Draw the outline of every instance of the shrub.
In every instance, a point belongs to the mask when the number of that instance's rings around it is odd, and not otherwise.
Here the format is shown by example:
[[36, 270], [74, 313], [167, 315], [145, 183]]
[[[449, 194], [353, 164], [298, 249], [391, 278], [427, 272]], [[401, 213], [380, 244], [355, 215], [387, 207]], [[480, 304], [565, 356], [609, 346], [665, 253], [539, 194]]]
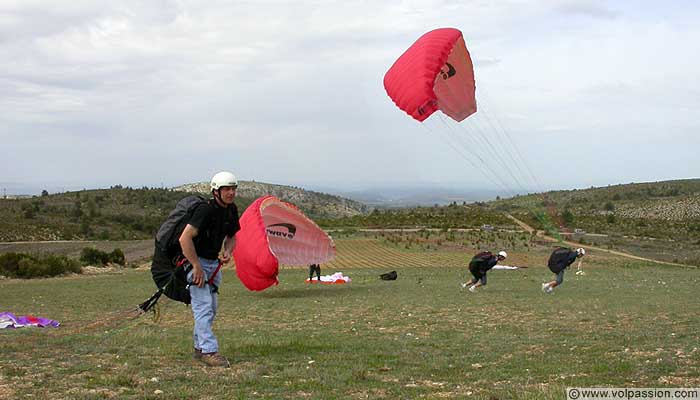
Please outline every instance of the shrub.
[[125, 265], [126, 263], [125, 256], [122, 250], [118, 248], [116, 248], [109, 254], [109, 258], [110, 262], [115, 263], [121, 265]]
[[42, 258], [22, 253], [7, 253], [0, 256], [0, 273], [13, 278], [25, 278], [48, 277], [60, 275], [70, 272], [77, 273], [81, 273], [81, 268], [78, 262], [61, 255], [50, 255]]
[[20, 253], [7, 253], [0, 256], [0, 272], [4, 275], [12, 277], [16, 277], [19, 264], [20, 261], [25, 258], [30, 257], [29, 255]]
[[573, 223], [575, 219], [575, 218], [572, 212], [568, 209], [566, 209], [562, 215], [563, 220], [566, 225], [569, 225]]
[[125, 265], [125, 256], [122, 250], [118, 248], [114, 249], [111, 253], [104, 252], [98, 249], [86, 247], [81, 250], [80, 261], [85, 265], [106, 266], [109, 262], [121, 265]]
[[62, 274], [68, 272], [79, 273], [81, 272], [81, 268], [78, 262], [65, 256], [59, 255], [48, 255], [43, 261], [47, 269], [48, 276], [54, 276]]
[[100, 250], [93, 248], [86, 247], [81, 250], [80, 261], [85, 265], [90, 265], [103, 266], [109, 263], [109, 254]]

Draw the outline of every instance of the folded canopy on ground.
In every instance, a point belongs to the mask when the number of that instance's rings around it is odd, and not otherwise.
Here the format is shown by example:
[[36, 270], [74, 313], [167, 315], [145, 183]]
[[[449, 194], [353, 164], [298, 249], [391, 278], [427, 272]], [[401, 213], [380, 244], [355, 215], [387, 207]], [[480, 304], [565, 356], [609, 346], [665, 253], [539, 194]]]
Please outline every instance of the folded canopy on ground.
[[343, 284], [348, 283], [352, 281], [350, 277], [346, 276], [341, 272], [337, 272], [331, 275], [324, 275], [320, 277], [320, 281], [317, 277], [310, 278], [312, 279], [307, 278], [306, 281], [308, 283], [312, 283], [333, 284]]
[[35, 327], [52, 327], [57, 328], [61, 324], [57, 321], [41, 317], [37, 317], [32, 315], [20, 316], [16, 316], [15, 314], [8, 312], [0, 312], [0, 329], [8, 328]]

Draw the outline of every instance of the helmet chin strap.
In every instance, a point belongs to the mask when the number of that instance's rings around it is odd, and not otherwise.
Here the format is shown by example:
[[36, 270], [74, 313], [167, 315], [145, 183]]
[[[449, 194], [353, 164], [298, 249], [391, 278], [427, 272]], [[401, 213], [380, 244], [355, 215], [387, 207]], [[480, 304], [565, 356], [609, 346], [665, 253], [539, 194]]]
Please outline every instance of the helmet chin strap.
[[221, 188], [213, 190], [212, 189], [212, 193], [215, 199], [220, 206], [225, 208], [230, 206], [230, 204], [228, 204], [222, 200], [220, 192]]
[[220, 189], [221, 188], [212, 190], [212, 193], [217, 202], [221, 205], [223, 204], [225, 207], [225, 203], [222, 200], [220, 194]]

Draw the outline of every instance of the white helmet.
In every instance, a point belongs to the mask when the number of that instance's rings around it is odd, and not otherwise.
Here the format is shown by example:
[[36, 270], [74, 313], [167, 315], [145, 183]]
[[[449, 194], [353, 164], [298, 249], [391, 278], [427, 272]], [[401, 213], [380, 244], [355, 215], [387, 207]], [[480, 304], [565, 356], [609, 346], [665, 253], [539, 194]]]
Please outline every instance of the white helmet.
[[576, 251], [578, 256], [585, 256], [586, 252], [585, 249], [581, 248], [577, 248]]
[[507, 258], [507, 254], [504, 250], [498, 252], [498, 256], [502, 257], [503, 259]]
[[217, 190], [223, 187], [232, 187], [237, 188], [238, 184], [237, 179], [233, 173], [227, 171], [219, 172], [212, 177], [210, 185], [212, 190]]

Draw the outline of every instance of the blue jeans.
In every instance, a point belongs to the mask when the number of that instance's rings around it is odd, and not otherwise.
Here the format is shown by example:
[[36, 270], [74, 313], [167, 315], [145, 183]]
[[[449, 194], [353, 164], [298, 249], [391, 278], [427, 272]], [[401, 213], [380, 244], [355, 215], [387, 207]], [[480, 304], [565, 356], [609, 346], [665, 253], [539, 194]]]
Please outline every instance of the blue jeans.
[[[213, 286], [206, 283], [202, 288], [192, 284], [189, 287], [191, 298], [191, 306], [194, 319], [193, 340], [195, 348], [199, 349], [204, 353], [218, 352], [218, 341], [213, 333], [212, 326], [217, 312], [218, 302], [217, 294]], [[199, 259], [204, 273], [205, 280], [208, 280], [212, 273], [213, 274], [219, 264], [218, 260], [205, 259], [200, 257]], [[222, 272], [220, 269], [214, 279], [213, 284], [219, 288], [222, 278]], [[193, 271], [191, 271], [187, 277], [188, 282], [191, 283]]]
[[564, 274], [566, 269], [562, 269], [558, 274], [557, 272], [556, 281], [557, 285], [561, 285], [563, 282], [564, 278]]

